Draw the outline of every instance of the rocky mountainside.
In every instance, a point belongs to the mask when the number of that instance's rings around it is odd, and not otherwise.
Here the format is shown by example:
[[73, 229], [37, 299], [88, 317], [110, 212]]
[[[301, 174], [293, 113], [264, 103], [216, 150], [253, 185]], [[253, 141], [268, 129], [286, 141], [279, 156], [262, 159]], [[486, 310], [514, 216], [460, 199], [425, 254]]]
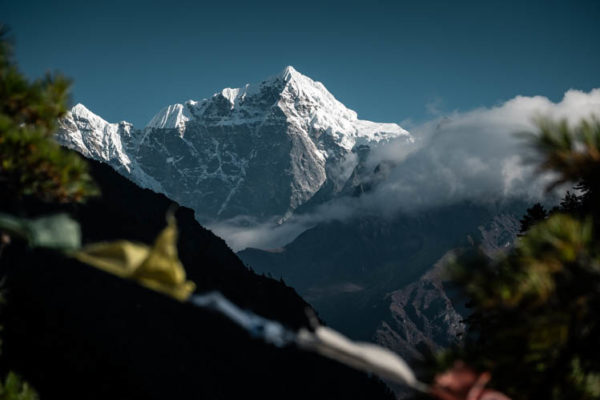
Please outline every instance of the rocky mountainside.
[[389, 316], [377, 328], [374, 335], [375, 341], [393, 350], [407, 359], [418, 358], [422, 357], [421, 351], [438, 350], [449, 346], [458, 342], [460, 336], [464, 330], [463, 317], [456, 309], [457, 307], [444, 284], [444, 269], [454, 253], [448, 251], [434, 266], [417, 281], [390, 293], [387, 297], [389, 301]]
[[512, 243], [518, 231], [518, 223], [508, 215], [497, 216], [497, 212], [487, 207], [466, 203], [431, 210], [417, 214], [399, 215], [392, 219], [373, 217], [358, 218], [344, 222], [323, 223], [306, 231], [288, 245], [276, 251], [247, 249], [238, 253], [241, 259], [256, 271], [281, 277], [317, 309], [322, 317], [335, 328], [358, 339], [377, 341], [407, 357], [418, 356], [423, 346], [433, 349], [445, 346], [455, 340], [460, 327], [460, 303], [455, 305], [439, 274], [452, 249], [480, 247], [491, 256]]
[[326, 187], [328, 193], [319, 197], [326, 200], [344, 188], [358, 162], [358, 158], [353, 150], [360, 146], [374, 146], [399, 137], [411, 143], [413, 139], [407, 131], [394, 123], [376, 123], [357, 119], [357, 114], [343, 105], [321, 84], [301, 74], [292, 67], [287, 67], [283, 72], [258, 84], [248, 84], [241, 88], [227, 88], [207, 99], [164, 107], [143, 129], [136, 129], [128, 122], [108, 123], [80, 104], [76, 105], [62, 122], [56, 138], [63, 144], [91, 158], [107, 163], [139, 185], [164, 194], [178, 202], [195, 210], [200, 219], [222, 219], [243, 215], [264, 219], [276, 217], [284, 219]]

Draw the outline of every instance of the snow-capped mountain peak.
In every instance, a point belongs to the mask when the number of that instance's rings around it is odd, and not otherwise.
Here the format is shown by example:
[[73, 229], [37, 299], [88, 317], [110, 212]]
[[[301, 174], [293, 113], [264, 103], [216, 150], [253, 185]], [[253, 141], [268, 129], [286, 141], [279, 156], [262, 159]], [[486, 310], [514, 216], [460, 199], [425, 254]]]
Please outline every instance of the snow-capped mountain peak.
[[78, 119], [87, 121], [89, 123], [90, 127], [101, 128], [109, 124], [109, 123], [97, 115], [92, 112], [86, 107], [82, 104], [78, 102], [70, 111], [73, 116]]
[[222, 90], [220, 94], [230, 102], [232, 110], [239, 102], [239, 101], [244, 99], [246, 95], [249, 83], [242, 88], [226, 88]]
[[285, 82], [279, 105], [290, 119], [300, 119], [299, 123], [309, 123], [305, 128], [318, 137], [323, 134], [329, 135], [335, 142], [350, 152], [355, 145], [389, 140], [400, 136], [405, 136], [410, 139], [409, 133], [398, 125], [391, 123], [374, 123], [370, 121], [359, 120], [356, 112], [348, 108], [334, 97], [321, 82], [315, 81], [299, 72], [289, 65], [279, 76]]
[[185, 123], [190, 120], [192, 116], [187, 106], [182, 104], [174, 104], [164, 108], [156, 114], [146, 126], [147, 128], [168, 129], [178, 129], [182, 130], [185, 129]]
[[305, 76], [301, 74], [292, 66], [286, 66], [283, 71], [279, 74], [279, 77], [283, 80], [287, 82], [295, 78], [299, 77], [303, 77]]
[[286, 216], [308, 201], [330, 181], [334, 191], [342, 188], [357, 162], [352, 150], [358, 145], [374, 146], [395, 138], [403, 138], [408, 142], [412, 141], [410, 134], [398, 125], [359, 120], [356, 113], [343, 105], [323, 85], [288, 66], [281, 73], [256, 84], [247, 84], [240, 88], [226, 88], [206, 99], [167, 106], [157, 113], [143, 129], [135, 131], [129, 123], [110, 124], [80, 104], [76, 105], [62, 122], [57, 136], [59, 141], [89, 157], [109, 163], [140, 185], [163, 193], [182, 204], [194, 208], [201, 217], [222, 218], [244, 215], [262, 218]]

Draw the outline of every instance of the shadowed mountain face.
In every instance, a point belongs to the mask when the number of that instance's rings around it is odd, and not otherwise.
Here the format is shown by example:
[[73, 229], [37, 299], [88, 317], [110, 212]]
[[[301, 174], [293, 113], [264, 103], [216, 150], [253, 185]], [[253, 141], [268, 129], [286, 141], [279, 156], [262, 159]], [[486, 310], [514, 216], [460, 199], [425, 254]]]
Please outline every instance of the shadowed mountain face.
[[449, 294], [449, 288], [445, 287], [443, 272], [454, 252], [448, 252], [435, 265], [431, 270], [426, 273], [418, 280], [390, 293], [387, 297], [389, 304], [388, 308], [389, 312], [377, 328], [374, 335], [375, 341], [393, 350], [408, 359], [421, 358], [421, 351], [436, 350], [448, 347], [457, 342], [464, 329], [463, 318], [457, 311], [460, 305], [455, 303]]
[[[6, 305], [2, 309], [3, 345], [0, 369], [11, 368], [25, 377], [39, 390], [42, 398], [138, 399], [193, 398], [237, 398], [250, 397], [273, 398], [388, 398], [388, 391], [383, 384], [362, 374], [311, 354], [303, 353], [291, 348], [279, 349], [250, 338], [247, 333], [219, 315], [181, 303], [127, 281], [112, 276], [54, 252], [29, 249], [16, 241], [6, 248], [0, 259], [0, 267], [5, 278]], [[290, 287], [249, 271], [222, 241], [197, 223], [191, 210], [180, 207], [176, 213], [180, 234], [178, 249], [189, 278], [195, 281], [200, 291], [218, 290], [242, 307], [295, 328], [307, 325], [306, 304]], [[29, 216], [67, 210], [82, 224], [84, 243], [102, 240], [127, 239], [150, 243], [165, 224], [165, 215], [172, 202], [163, 196], [140, 188], [115, 172], [108, 166], [92, 162], [92, 172], [102, 191], [102, 197], [77, 206], [52, 206], [31, 201], [9, 204], [0, 199], [0, 211], [19, 214], [26, 210]]]
[[[244, 262], [258, 272], [268, 273], [275, 277], [282, 277], [319, 311], [320, 316], [335, 328], [359, 339], [376, 340], [404, 355], [415, 357], [421, 344], [432, 348], [449, 345], [460, 331], [460, 317], [445, 288], [440, 274], [450, 249], [473, 246], [473, 238], [485, 247], [497, 249], [511, 242], [517, 230], [511, 217], [494, 218], [496, 212], [488, 208], [471, 204], [463, 204], [412, 215], [399, 216], [390, 221], [375, 217], [319, 225], [305, 232], [290, 244], [276, 252], [248, 249], [237, 253]], [[489, 227], [490, 220], [495, 222]]]
[[[292, 325], [299, 326], [307, 321], [302, 315], [307, 304], [300, 299], [291, 288], [285, 288], [273, 280], [258, 276], [248, 270], [222, 239], [203, 227], [196, 221], [192, 210], [182, 207], [176, 210], [176, 217], [180, 234], [178, 244], [179, 254], [189, 278], [197, 283], [198, 291], [218, 290], [241, 306], [252, 309], [258, 313], [275, 318], [288, 318], [292, 315], [301, 315]], [[177, 204], [164, 196], [140, 188], [127, 179], [115, 173], [111, 167], [101, 163], [90, 161], [94, 178], [102, 190], [101, 197], [88, 200], [87, 204], [58, 206], [26, 201], [15, 204], [6, 204], [0, 198], [0, 210], [19, 213], [26, 209], [28, 213], [42, 214], [59, 211], [67, 211], [81, 223], [84, 244], [106, 240], [125, 239], [147, 243], [152, 243], [158, 233], [165, 227], [167, 211]], [[269, 293], [274, 296], [295, 299], [296, 306], [292, 312], [286, 306], [276, 313], [273, 311], [279, 306], [269, 298]], [[256, 285], [256, 290], [252, 290], [250, 295], [248, 284]]]

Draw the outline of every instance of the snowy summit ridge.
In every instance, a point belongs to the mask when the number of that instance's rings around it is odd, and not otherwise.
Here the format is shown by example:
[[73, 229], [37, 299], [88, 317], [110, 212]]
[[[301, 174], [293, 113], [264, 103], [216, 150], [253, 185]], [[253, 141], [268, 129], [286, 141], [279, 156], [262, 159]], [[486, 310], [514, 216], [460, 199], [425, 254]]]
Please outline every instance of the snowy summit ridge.
[[106, 162], [141, 186], [163, 193], [182, 204], [193, 208], [201, 218], [225, 218], [242, 215], [264, 218], [288, 215], [322, 190], [339, 191], [357, 165], [356, 146], [373, 146], [400, 137], [411, 143], [413, 137], [397, 124], [359, 120], [356, 113], [343, 105], [324, 86], [288, 66], [281, 73], [256, 84], [248, 84], [240, 88], [226, 88], [206, 99], [170, 105], [159, 111], [143, 129], [135, 129], [127, 122], [111, 124], [96, 115], [80, 104], [76, 105], [62, 122], [57, 137], [59, 142], [89, 157]]

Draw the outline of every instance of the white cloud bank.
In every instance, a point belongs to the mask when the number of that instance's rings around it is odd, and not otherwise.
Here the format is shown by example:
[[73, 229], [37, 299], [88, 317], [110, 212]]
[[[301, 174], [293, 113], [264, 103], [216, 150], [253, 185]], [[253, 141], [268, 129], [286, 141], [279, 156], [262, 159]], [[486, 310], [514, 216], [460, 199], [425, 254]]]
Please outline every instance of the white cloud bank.
[[391, 142], [372, 151], [367, 161], [369, 167], [374, 168], [382, 163], [393, 166], [385, 179], [372, 191], [357, 198], [337, 199], [321, 206], [313, 214], [295, 217], [280, 225], [271, 222], [260, 224], [241, 218], [212, 225], [212, 229], [236, 251], [247, 247], [270, 248], [279, 247], [287, 243], [304, 230], [320, 222], [366, 214], [380, 214], [391, 216], [398, 212], [410, 212], [469, 200], [483, 202], [515, 199], [538, 200], [544, 197], [545, 179], [534, 174], [532, 165], [523, 161], [532, 155], [523, 140], [514, 133], [527, 131], [535, 132], [534, 118], [541, 116], [557, 119], [566, 119], [573, 124], [592, 115], [600, 115], [600, 88], [587, 92], [568, 90], [560, 102], [554, 103], [544, 96], [531, 97], [519, 96], [493, 108], [481, 108], [466, 112], [454, 112], [416, 127], [411, 132], [416, 139], [414, 145], [403, 141]]
[[374, 193], [364, 196], [365, 207], [392, 211], [407, 210], [443, 205], [466, 200], [483, 201], [493, 201], [515, 198], [534, 200], [540, 199], [544, 195], [545, 179], [533, 175], [533, 165], [524, 161], [533, 155], [524, 141], [515, 133], [527, 131], [535, 132], [534, 118], [541, 116], [557, 119], [566, 119], [573, 124], [594, 114], [600, 115], [600, 88], [587, 93], [574, 90], [567, 91], [560, 102], [554, 103], [542, 96], [530, 97], [518, 96], [496, 107], [476, 109], [465, 113], [456, 112], [417, 127], [412, 132], [418, 140], [415, 148], [407, 151], [406, 146], [395, 144], [375, 150], [369, 159], [372, 166], [386, 160], [398, 164]]

